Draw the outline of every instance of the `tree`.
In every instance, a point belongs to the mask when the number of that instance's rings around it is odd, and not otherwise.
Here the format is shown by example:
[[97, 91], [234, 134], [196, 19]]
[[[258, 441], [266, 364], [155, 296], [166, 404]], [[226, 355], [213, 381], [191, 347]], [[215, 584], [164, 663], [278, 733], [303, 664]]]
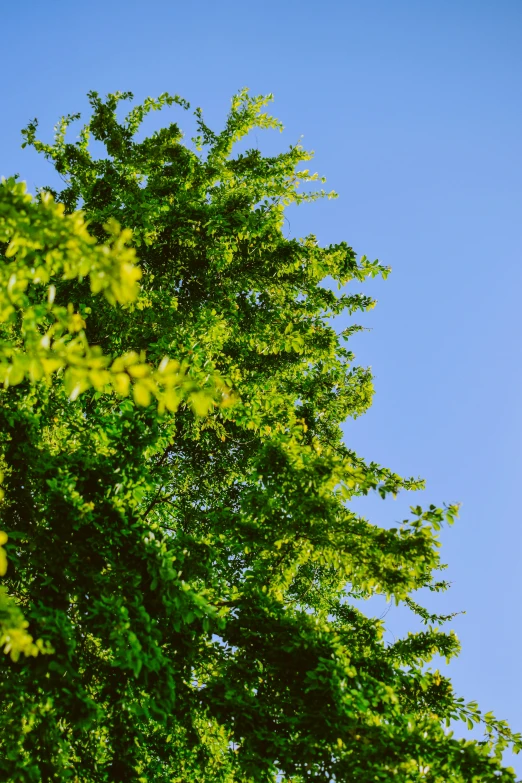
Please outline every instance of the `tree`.
[[[136, 135], [146, 114], [172, 104], [188, 110], [186, 101], [166, 94], [146, 101], [118, 120], [119, 104], [132, 94], [89, 95], [93, 113], [74, 144], [66, 140], [67, 128], [79, 115], [63, 118], [51, 145], [38, 140], [36, 120], [25, 129], [25, 142], [46, 156], [66, 182], [61, 192], [44, 189], [34, 201], [13, 178], [0, 187], [1, 317], [0, 350], [3, 492], [0, 522], [8, 564], [1, 600], [12, 615], [0, 622], [7, 653], [1, 657], [0, 770], [9, 781], [153, 782], [316, 781], [513, 781], [513, 773], [501, 767], [501, 750], [522, 740], [501, 721], [456, 697], [448, 679], [424, 666], [436, 653], [451, 658], [459, 649], [456, 635], [435, 628], [451, 618], [431, 615], [411, 597], [421, 587], [444, 591], [437, 536], [444, 519], [452, 523], [457, 507], [415, 509], [398, 529], [382, 529], [350, 511], [349, 499], [375, 491], [383, 496], [423, 485], [360, 458], [343, 443], [340, 423], [365, 412], [372, 400], [372, 378], [343, 344], [358, 327], [353, 325], [338, 336], [329, 320], [336, 314], [372, 308], [372, 299], [345, 286], [389, 271], [343, 244], [320, 247], [314, 237], [286, 239], [283, 228], [285, 206], [326, 196], [297, 189], [317, 177], [299, 167], [312, 157], [298, 145], [274, 157], [233, 148], [251, 129], [282, 127], [263, 110], [269, 98], [254, 98], [244, 91], [235, 97], [223, 131], [214, 133], [196, 109], [199, 134], [190, 146], [174, 123], [139, 142]], [[385, 645], [382, 622], [365, 616], [353, 603], [378, 593], [408, 605], [426, 623], [425, 631]], [[484, 742], [456, 740], [443, 726], [454, 718], [485, 724]], [[89, 137], [106, 146], [100, 159], [90, 154]], [[19, 644], [8, 623], [27, 634]], [[326, 278], [338, 284], [340, 294], [321, 284]]]

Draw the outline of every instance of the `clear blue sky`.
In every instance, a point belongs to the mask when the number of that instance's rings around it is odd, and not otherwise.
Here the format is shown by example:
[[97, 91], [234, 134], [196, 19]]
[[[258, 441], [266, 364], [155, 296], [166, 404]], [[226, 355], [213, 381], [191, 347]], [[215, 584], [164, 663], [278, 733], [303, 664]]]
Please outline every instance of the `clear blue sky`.
[[[197, 2], [97, 0], [86, 3], [25, 1], [1, 4], [3, 75], [1, 86], [0, 175], [19, 173], [33, 188], [52, 182], [49, 166], [32, 153], [20, 150], [20, 128], [37, 115], [45, 136], [61, 114], [86, 109], [86, 91], [132, 90], [138, 99], [170, 90], [203, 107], [209, 124], [221, 122], [234, 91], [246, 85], [255, 93], [274, 92], [274, 111], [286, 125], [285, 135], [266, 142], [276, 149], [296, 141], [304, 133], [304, 146], [316, 150], [315, 167], [341, 195], [338, 200], [302, 207], [289, 214], [292, 234], [316, 233], [322, 243], [346, 239], [355, 249], [394, 267], [388, 282], [367, 285], [379, 300], [377, 309], [363, 320], [370, 330], [353, 341], [359, 362], [372, 365], [376, 381], [375, 405], [366, 416], [346, 426], [347, 442], [361, 454], [406, 475], [423, 475], [427, 480], [426, 492], [387, 503], [370, 500], [359, 506], [369, 516], [386, 524], [402, 519], [410, 503], [463, 502], [459, 525], [443, 533], [443, 553], [454, 588], [436, 604], [442, 609], [468, 610], [453, 623], [463, 645], [462, 656], [450, 666], [456, 689], [522, 730], [520, 655], [522, 644], [521, 408], [522, 160], [521, 150], [522, 8], [521, 0], [327, 0], [203, 1]], [[386, 618], [391, 634], [402, 634], [408, 624], [403, 614], [392, 608]]]

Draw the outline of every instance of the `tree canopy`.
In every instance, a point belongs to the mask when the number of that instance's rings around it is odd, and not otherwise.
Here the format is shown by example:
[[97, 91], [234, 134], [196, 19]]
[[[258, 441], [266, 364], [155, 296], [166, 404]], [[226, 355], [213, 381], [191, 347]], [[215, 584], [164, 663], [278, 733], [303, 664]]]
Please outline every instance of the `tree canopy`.
[[[418, 508], [396, 528], [379, 527], [351, 510], [350, 499], [376, 491], [383, 497], [423, 485], [361, 458], [343, 442], [341, 423], [365, 412], [372, 400], [372, 373], [356, 364], [347, 344], [357, 325], [336, 333], [334, 316], [373, 308], [374, 300], [354, 289], [366, 279], [389, 272], [343, 243], [321, 247], [312, 233], [300, 240], [284, 235], [284, 207], [333, 194], [305, 189], [318, 178], [305, 167], [311, 156], [298, 144], [272, 158], [237, 144], [254, 128], [282, 128], [264, 109], [270, 97], [252, 97], [245, 90], [235, 96], [223, 130], [215, 133], [196, 109], [197, 136], [188, 143], [175, 122], [143, 139], [138, 132], [147, 113], [170, 105], [189, 110], [185, 100], [166, 94], [133, 107], [123, 119], [120, 104], [132, 94], [89, 95], [93, 113], [75, 142], [68, 141], [67, 129], [80, 115], [63, 117], [50, 144], [39, 140], [36, 120], [24, 130], [24, 142], [49, 159], [66, 183], [60, 193], [44, 187], [34, 199], [14, 177], [0, 185], [0, 454], [3, 492], [0, 508], [0, 644], [0, 774], [13, 783], [68, 780], [72, 783], [232, 783], [236, 781], [381, 781], [453, 783], [515, 780], [500, 760], [504, 747], [522, 744], [505, 723], [456, 696], [448, 677], [425, 666], [437, 654], [449, 659], [460, 650], [456, 634], [439, 629], [453, 617], [432, 615], [414, 599], [417, 589], [444, 590], [438, 536], [442, 523], [454, 521], [457, 506]], [[377, 594], [407, 605], [425, 623], [425, 630], [386, 644], [383, 623], [360, 611], [360, 600]], [[458, 718], [485, 726], [484, 741], [456, 739], [446, 726]], [[90, 138], [104, 146], [95, 158]]]

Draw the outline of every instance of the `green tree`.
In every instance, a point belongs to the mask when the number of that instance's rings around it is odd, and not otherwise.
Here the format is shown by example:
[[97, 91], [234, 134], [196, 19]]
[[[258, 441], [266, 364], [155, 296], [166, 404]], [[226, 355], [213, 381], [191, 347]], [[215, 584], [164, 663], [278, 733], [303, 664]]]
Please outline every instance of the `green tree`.
[[[197, 109], [198, 137], [185, 144], [175, 123], [140, 141], [136, 134], [149, 111], [175, 104], [190, 107], [177, 96], [148, 99], [119, 120], [119, 102], [133, 97], [128, 92], [102, 98], [91, 92], [92, 116], [74, 143], [67, 141], [67, 128], [79, 115], [63, 118], [50, 145], [38, 140], [36, 121], [24, 131], [26, 141], [50, 160], [66, 183], [61, 193], [45, 190], [30, 198], [21, 183], [5, 181], [0, 188], [1, 539], [0, 631], [6, 652], [0, 659], [0, 769], [3, 779], [23, 783], [80, 780], [83, 783], [232, 783], [233, 781], [513, 781], [514, 773], [502, 768], [501, 752], [510, 743], [521, 746], [506, 724], [454, 695], [450, 680], [425, 667], [435, 653], [450, 658], [459, 651], [454, 633], [437, 630], [449, 618], [429, 614], [412, 596], [423, 586], [438, 591], [448, 587], [439, 577], [438, 532], [444, 521], [452, 522], [458, 508], [412, 508], [412, 517], [396, 529], [381, 529], [350, 510], [350, 498], [378, 491], [383, 496], [423, 486], [372, 463], [366, 463], [343, 443], [340, 423], [363, 413], [372, 401], [372, 376], [343, 344], [358, 327], [353, 325], [338, 336], [331, 317], [373, 307], [369, 297], [345, 288], [389, 269], [360, 257], [346, 243], [321, 248], [312, 234], [302, 239], [288, 239], [284, 232], [284, 207], [327, 195], [298, 189], [318, 178], [301, 166], [312, 157], [298, 145], [274, 157], [264, 157], [257, 149], [238, 153], [234, 146], [254, 128], [281, 128], [264, 110], [268, 99], [237, 94], [223, 130], [215, 134]], [[353, 600], [380, 594], [408, 605], [426, 624], [426, 631], [384, 644], [382, 623], [357, 610]], [[484, 742], [457, 740], [443, 726], [452, 719], [483, 722]], [[90, 153], [90, 137], [106, 147], [98, 159]]]

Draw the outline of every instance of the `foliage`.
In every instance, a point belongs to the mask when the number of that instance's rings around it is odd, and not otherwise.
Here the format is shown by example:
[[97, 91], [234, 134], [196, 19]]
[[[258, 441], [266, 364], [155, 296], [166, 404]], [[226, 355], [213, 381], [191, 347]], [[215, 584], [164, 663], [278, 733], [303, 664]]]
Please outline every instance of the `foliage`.
[[[34, 642], [32, 637], [27, 631], [28, 624], [17, 605], [7, 593], [3, 585], [0, 589], [0, 646], [5, 653], [9, 653], [13, 661], [17, 661], [21, 654], [35, 656], [39, 653], [49, 653], [53, 652], [52, 648], [38, 640]], [[7, 540], [6, 534], [0, 530], [0, 576], [4, 576], [7, 569], [7, 560], [5, 551], [3, 547]]]
[[[0, 600], [23, 614], [44, 655], [1, 657], [0, 771], [12, 783], [47, 781], [117, 782], [350, 781], [513, 781], [513, 773], [501, 767], [501, 752], [509, 742], [521, 743], [505, 724], [456, 697], [448, 679], [424, 666], [437, 654], [450, 659], [460, 649], [455, 635], [438, 629], [449, 618], [431, 615], [411, 597], [422, 587], [441, 591], [438, 532], [444, 521], [452, 522], [458, 508], [412, 508], [412, 517], [395, 529], [383, 529], [350, 511], [350, 499], [373, 491], [385, 496], [423, 485], [360, 458], [343, 443], [340, 423], [363, 413], [372, 401], [372, 378], [343, 344], [358, 327], [336, 334], [331, 317], [373, 307], [373, 299], [345, 287], [389, 270], [356, 254], [346, 243], [320, 247], [315, 237], [285, 238], [284, 207], [327, 195], [298, 189], [318, 178], [300, 166], [312, 157], [298, 145], [274, 157], [234, 148], [252, 129], [281, 127], [264, 109], [268, 99], [250, 97], [245, 90], [235, 97], [223, 131], [214, 133], [197, 110], [198, 135], [190, 146], [175, 123], [139, 141], [140, 124], [149, 111], [188, 103], [167, 94], [146, 101], [118, 120], [118, 104], [131, 94], [91, 95], [92, 115], [74, 144], [66, 141], [67, 128], [79, 115], [63, 118], [50, 145], [38, 140], [36, 121], [25, 128], [25, 141], [50, 159], [66, 184], [60, 193], [43, 190], [36, 201], [13, 179], [0, 188], [0, 292], [1, 454], [5, 494], [0, 511], [9, 563]], [[427, 630], [386, 645], [382, 622], [365, 616], [353, 602], [377, 594], [405, 603], [425, 621]], [[443, 724], [457, 717], [486, 725], [484, 742], [456, 740]], [[106, 147], [100, 159], [90, 154], [89, 137]]]

